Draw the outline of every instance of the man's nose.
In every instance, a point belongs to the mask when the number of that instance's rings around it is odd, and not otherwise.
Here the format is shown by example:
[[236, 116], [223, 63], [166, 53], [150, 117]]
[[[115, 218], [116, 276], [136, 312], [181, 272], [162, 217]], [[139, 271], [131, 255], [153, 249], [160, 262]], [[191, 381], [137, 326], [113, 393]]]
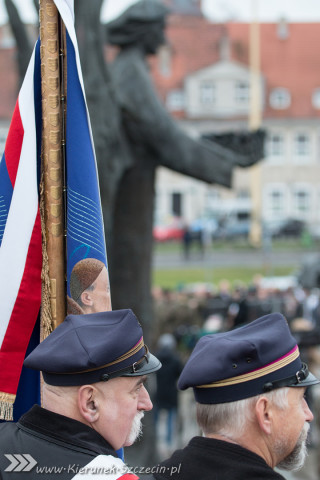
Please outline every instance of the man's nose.
[[305, 402], [305, 406], [304, 410], [305, 414], [305, 418], [307, 422], [311, 422], [314, 418], [313, 414], [310, 409], [306, 401]]
[[146, 386], [143, 386], [140, 391], [139, 396], [138, 409], [148, 411], [152, 409], [153, 407], [149, 394], [145, 387]]

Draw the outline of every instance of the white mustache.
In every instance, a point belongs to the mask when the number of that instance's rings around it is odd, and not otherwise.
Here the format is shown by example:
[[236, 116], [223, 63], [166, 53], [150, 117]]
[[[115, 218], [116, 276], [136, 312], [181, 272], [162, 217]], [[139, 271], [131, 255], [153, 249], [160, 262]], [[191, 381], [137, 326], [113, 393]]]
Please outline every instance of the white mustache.
[[307, 421], [304, 425], [301, 433], [302, 441], [306, 441], [307, 439], [310, 428], [310, 425]]
[[134, 443], [136, 439], [138, 439], [142, 434], [142, 425], [141, 421], [144, 416], [144, 412], [140, 410], [135, 416], [133, 420], [130, 432], [127, 438], [127, 442], [130, 444]]

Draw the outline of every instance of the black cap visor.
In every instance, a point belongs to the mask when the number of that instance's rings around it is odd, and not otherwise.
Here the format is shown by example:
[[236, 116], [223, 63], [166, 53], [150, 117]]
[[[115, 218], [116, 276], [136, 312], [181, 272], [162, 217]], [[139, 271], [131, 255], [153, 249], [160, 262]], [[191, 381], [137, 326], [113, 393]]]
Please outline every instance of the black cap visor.
[[271, 391], [278, 388], [289, 387], [306, 387], [314, 385], [320, 383], [320, 382], [313, 374], [309, 372], [308, 367], [304, 362], [302, 368], [293, 375], [273, 382], [269, 382], [265, 384], [263, 388], [265, 392]]
[[306, 379], [301, 382], [296, 384], [290, 385], [290, 387], [306, 387], [318, 384], [320, 383], [320, 379], [319, 381], [313, 374], [309, 372], [309, 373]]
[[131, 371], [122, 375], [123, 376], [140, 376], [149, 374], [154, 372], [160, 369], [162, 365], [160, 361], [153, 355], [149, 352], [145, 357], [140, 368], [139, 369], [138, 361], [136, 367], [134, 363]]

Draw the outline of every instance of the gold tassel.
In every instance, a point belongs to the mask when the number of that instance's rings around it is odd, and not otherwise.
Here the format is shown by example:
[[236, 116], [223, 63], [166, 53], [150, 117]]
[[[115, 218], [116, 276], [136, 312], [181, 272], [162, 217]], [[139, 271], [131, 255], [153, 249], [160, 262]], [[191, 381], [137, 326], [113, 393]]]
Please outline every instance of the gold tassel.
[[1, 420], [12, 421], [13, 419], [13, 404], [15, 400], [16, 396], [16, 395], [3, 392], [0, 392], [0, 418]]

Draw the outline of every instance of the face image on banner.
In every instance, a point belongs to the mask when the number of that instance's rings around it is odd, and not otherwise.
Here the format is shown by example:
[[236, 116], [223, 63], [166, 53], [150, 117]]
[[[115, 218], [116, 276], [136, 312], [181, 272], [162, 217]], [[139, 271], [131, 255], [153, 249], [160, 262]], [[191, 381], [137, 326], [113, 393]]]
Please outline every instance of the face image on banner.
[[86, 258], [76, 263], [71, 273], [70, 280], [70, 295], [67, 299], [68, 310], [68, 314], [80, 314], [95, 313], [97, 312], [111, 310], [111, 301], [109, 279], [108, 271], [104, 263], [97, 259], [93, 258]]

